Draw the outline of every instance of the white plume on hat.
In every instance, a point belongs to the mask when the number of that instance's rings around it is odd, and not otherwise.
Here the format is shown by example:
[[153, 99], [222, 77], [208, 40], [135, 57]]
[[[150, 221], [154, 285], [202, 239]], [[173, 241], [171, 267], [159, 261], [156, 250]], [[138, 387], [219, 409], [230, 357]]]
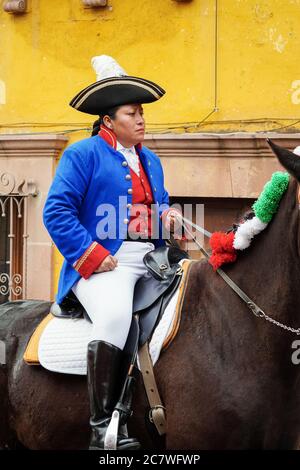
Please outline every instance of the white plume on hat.
[[293, 150], [293, 154], [294, 153], [299, 156], [300, 156], [300, 146], [298, 146]]
[[91, 59], [91, 63], [96, 73], [97, 81], [105, 79], [111, 77], [115, 77], [126, 76], [128, 75], [122, 67], [118, 63], [113, 57], [105, 55], [99, 55], [101, 56], [96, 56]]

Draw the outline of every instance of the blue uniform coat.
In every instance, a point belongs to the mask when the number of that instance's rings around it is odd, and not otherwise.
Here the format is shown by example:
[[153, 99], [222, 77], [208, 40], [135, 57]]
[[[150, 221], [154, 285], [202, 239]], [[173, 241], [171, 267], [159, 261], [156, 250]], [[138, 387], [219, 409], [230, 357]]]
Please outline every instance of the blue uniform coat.
[[[98, 242], [114, 255], [126, 237], [127, 229], [126, 219], [130, 219], [130, 210], [126, 205], [132, 202], [132, 184], [130, 179], [126, 179], [126, 175], [130, 175], [129, 167], [121, 164], [126, 161], [125, 157], [111, 146], [101, 137], [97, 135], [72, 144], [64, 151], [57, 168], [56, 173], [47, 197], [43, 212], [43, 221], [53, 241], [63, 256], [64, 260], [60, 274], [56, 301], [60, 303], [81, 276], [72, 265], [77, 261], [94, 241]], [[164, 186], [163, 170], [159, 157], [144, 145], [141, 149], [137, 149], [142, 164], [147, 174], [152, 190], [155, 207], [154, 218], [159, 237], [154, 242], [156, 247], [164, 245], [166, 241], [162, 239], [161, 215], [164, 210], [169, 207], [169, 196]], [[102, 204], [109, 204], [106, 209]]]

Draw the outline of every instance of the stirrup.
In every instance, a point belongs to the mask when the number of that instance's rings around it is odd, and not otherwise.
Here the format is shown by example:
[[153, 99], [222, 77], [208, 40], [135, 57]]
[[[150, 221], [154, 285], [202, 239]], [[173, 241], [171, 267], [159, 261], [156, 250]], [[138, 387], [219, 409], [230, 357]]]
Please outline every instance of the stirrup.
[[118, 410], [114, 410], [109, 424], [106, 431], [104, 442], [104, 449], [107, 450], [116, 450], [117, 448], [117, 440], [119, 427], [119, 423], [120, 415]]

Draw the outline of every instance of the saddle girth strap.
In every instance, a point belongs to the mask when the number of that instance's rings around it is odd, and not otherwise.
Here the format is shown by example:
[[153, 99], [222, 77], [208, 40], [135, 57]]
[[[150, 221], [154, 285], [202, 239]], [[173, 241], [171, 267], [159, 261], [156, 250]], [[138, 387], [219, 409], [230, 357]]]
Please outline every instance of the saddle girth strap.
[[154, 424], [160, 436], [166, 434], [166, 423], [165, 408], [162, 404], [156, 382], [153, 370], [152, 361], [149, 353], [148, 342], [145, 342], [143, 346], [139, 350], [138, 354], [141, 372], [143, 377], [144, 384], [146, 392], [150, 406], [149, 417], [150, 422]]

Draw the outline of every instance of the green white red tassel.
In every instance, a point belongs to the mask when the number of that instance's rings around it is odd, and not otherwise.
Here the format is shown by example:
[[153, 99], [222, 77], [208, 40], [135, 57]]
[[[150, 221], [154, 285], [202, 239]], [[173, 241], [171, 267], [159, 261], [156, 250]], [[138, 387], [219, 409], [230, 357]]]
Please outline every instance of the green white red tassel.
[[209, 261], [215, 270], [219, 268], [222, 264], [235, 261], [237, 257], [237, 251], [245, 249], [249, 247], [253, 238], [259, 233], [266, 228], [268, 224], [272, 219], [277, 210], [283, 195], [287, 189], [289, 181], [289, 174], [282, 172], [275, 172], [272, 176], [271, 180], [267, 182], [261, 194], [252, 207], [255, 214], [253, 218], [245, 220], [242, 224], [239, 225], [235, 233], [233, 232], [226, 233], [220, 232], [215, 232], [210, 239], [210, 243], [212, 250], [212, 254]]

